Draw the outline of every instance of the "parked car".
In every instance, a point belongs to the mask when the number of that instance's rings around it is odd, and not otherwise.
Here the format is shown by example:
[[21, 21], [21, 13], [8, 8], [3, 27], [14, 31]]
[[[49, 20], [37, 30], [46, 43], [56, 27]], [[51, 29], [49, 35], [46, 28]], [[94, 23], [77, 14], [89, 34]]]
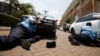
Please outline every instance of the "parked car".
[[[49, 17], [41, 18], [40, 16], [41, 23], [42, 21], [43, 28], [39, 29], [38, 29], [37, 33], [41, 35], [42, 36], [52, 37], [56, 37], [56, 30], [57, 24], [57, 20], [51, 19], [53, 18], [47, 18]], [[22, 20], [24, 20], [29, 17], [33, 18], [32, 17], [34, 16], [30, 15], [22, 15]]]
[[63, 31], [65, 31], [65, 32], [69, 30], [70, 24], [68, 23], [66, 24], [64, 24], [63, 27]]
[[60, 25], [59, 30], [63, 31], [63, 27], [61, 26]]
[[92, 13], [87, 15], [86, 15], [74, 21], [71, 25], [69, 31], [74, 34], [79, 34], [82, 26], [86, 25], [87, 22], [91, 22], [92, 24], [93, 29], [94, 28], [97, 33], [97, 38], [99, 41], [100, 37], [100, 13]]
[[56, 20], [49, 19], [45, 18], [47, 19], [43, 19], [43, 27], [44, 28], [40, 29], [39, 33], [41, 34], [39, 35], [51, 37], [56, 37], [56, 30], [57, 24]]

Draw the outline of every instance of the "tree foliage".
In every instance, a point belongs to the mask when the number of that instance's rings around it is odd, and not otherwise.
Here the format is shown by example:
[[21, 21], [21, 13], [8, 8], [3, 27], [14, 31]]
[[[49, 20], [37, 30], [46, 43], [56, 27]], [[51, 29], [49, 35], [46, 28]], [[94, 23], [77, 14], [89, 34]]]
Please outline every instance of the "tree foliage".
[[33, 6], [31, 4], [27, 3], [22, 3], [22, 5], [21, 3], [19, 7], [22, 15], [23, 13], [24, 15], [29, 14], [36, 15], [36, 11], [35, 11]]
[[[29, 3], [19, 3], [19, 1], [17, 0], [5, 0], [5, 2], [9, 2], [8, 12], [10, 12], [8, 14], [12, 15], [12, 10], [13, 12], [12, 6], [16, 7], [16, 10], [20, 11], [21, 12], [18, 14], [24, 15], [22, 14], [26, 15], [27, 13], [27, 15], [31, 14], [32, 15], [36, 15], [36, 12], [33, 6], [34, 5], [32, 5]], [[16, 15], [16, 11], [15, 12]]]
[[66, 19], [66, 23], [71, 23], [72, 22], [72, 18], [68, 17]]
[[11, 5], [17, 6], [16, 7], [20, 4], [18, 0], [9, 0]]

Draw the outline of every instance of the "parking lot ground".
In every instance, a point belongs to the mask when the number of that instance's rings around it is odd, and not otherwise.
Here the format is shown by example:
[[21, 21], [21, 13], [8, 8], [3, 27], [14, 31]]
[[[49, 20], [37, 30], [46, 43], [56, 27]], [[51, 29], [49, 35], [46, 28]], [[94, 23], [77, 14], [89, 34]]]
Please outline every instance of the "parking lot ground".
[[[43, 39], [38, 42], [32, 44], [30, 48], [30, 50], [26, 50], [21, 47], [22, 46], [17, 46], [9, 50], [6, 50], [0, 51], [0, 56], [100, 56], [100, 47], [91, 47], [82, 45], [78, 46], [74, 46], [69, 43], [68, 38], [67, 38], [70, 33], [61, 31], [59, 30], [58, 29], [56, 34], [57, 36], [56, 43], [56, 47], [54, 48], [46, 48], [46, 42], [50, 41], [46, 39]], [[7, 35], [9, 32], [9, 30], [3, 31], [5, 30], [1, 31], [0, 32], [0, 36], [3, 35]]]

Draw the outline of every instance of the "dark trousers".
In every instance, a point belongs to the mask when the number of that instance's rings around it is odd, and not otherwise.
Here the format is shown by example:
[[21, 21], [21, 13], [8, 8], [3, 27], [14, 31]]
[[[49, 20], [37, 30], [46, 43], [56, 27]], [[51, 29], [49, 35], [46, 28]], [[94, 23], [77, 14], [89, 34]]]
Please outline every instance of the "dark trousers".
[[33, 33], [29, 33], [23, 26], [17, 26], [13, 28], [12, 28], [8, 36], [1, 36], [0, 39], [0, 46], [3, 45], [1, 46], [5, 45], [10, 46], [8, 45], [18, 44], [21, 38], [22, 39], [26, 39], [31, 42], [34, 42], [37, 37], [34, 37], [35, 35], [34, 31]]
[[70, 42], [77, 41], [78, 41], [83, 44], [88, 45], [90, 45], [92, 42], [93, 41], [89, 38], [90, 37], [84, 34], [79, 34], [81, 35], [71, 35], [68, 37]]

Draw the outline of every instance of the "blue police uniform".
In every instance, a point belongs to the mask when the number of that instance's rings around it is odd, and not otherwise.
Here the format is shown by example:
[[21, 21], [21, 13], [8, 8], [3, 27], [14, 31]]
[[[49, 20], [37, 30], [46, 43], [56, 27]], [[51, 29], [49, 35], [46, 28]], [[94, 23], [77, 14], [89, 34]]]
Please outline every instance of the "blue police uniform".
[[80, 34], [84, 34], [88, 36], [91, 40], [95, 40], [96, 38], [96, 31], [91, 27], [93, 26], [83, 26], [81, 29], [81, 30]]
[[[15, 26], [17, 27], [12, 28], [8, 36], [4, 36], [0, 37], [0, 47], [3, 43], [3, 45], [7, 45], [10, 46], [10, 43], [11, 45], [19, 42], [19, 40], [27, 37], [29, 38], [31, 37], [29, 35], [36, 30], [37, 26], [38, 25], [32, 25], [31, 21], [36, 21], [36, 19], [31, 17], [28, 18], [24, 20], [25, 21], [20, 22]], [[34, 39], [32, 38], [30, 39], [33, 39], [34, 42]]]

